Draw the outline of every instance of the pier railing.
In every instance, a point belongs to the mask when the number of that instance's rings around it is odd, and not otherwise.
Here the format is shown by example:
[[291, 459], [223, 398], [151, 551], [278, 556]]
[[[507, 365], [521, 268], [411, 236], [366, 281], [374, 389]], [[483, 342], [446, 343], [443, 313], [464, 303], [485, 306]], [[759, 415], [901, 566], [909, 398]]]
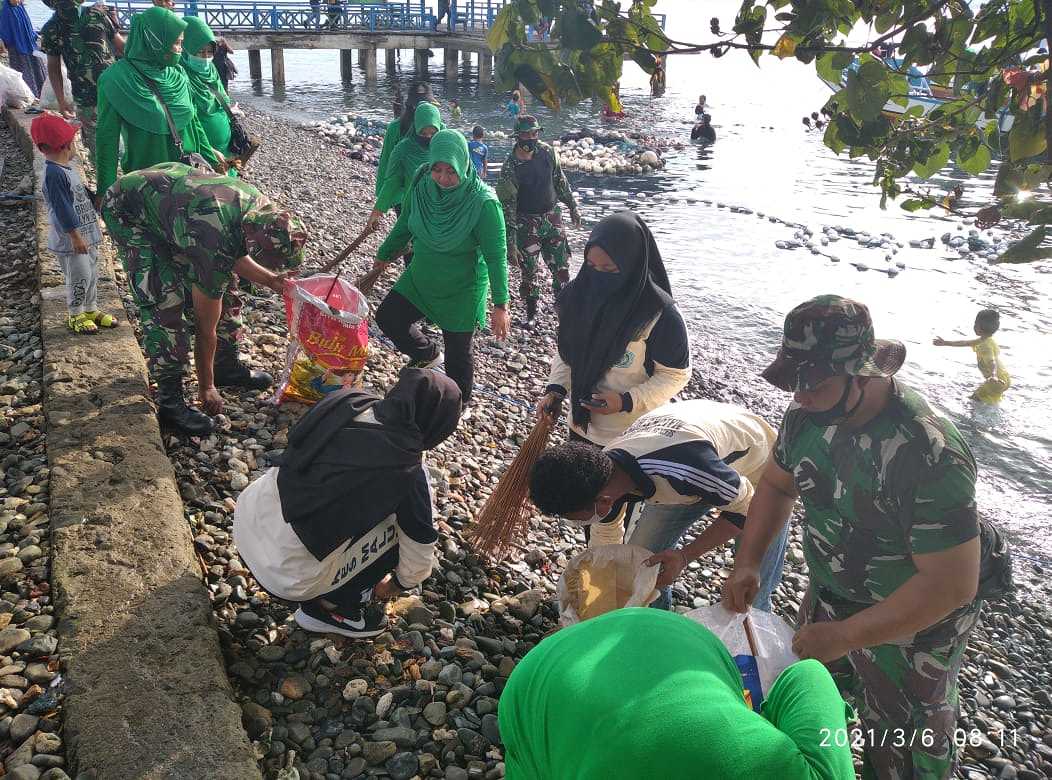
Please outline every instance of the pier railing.
[[[349, 31], [426, 32], [435, 30], [436, 20], [435, 9], [421, 0], [404, 0], [400, 2], [345, 2], [338, 0], [187, 0], [176, 3], [175, 12], [182, 15], [199, 16], [215, 31], [261, 31], [282, 32], [315, 31]], [[510, 0], [452, 0], [447, 22], [451, 31], [484, 34]], [[114, 0], [110, 3], [115, 9], [121, 24], [126, 30], [133, 15], [151, 7], [152, 3], [145, 0]], [[664, 14], [656, 14], [655, 18], [664, 30], [666, 18]], [[540, 33], [530, 30], [531, 38]]]

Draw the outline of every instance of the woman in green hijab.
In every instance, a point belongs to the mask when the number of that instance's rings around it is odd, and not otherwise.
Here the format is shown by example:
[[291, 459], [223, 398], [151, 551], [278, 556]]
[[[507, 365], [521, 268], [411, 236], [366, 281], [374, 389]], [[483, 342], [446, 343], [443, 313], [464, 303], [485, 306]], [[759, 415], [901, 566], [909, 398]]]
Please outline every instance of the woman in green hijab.
[[[191, 98], [198, 118], [204, 130], [211, 147], [226, 159], [230, 159], [231, 124], [226, 108], [232, 103], [211, 60], [215, 52], [216, 40], [214, 34], [205, 22], [197, 16], [184, 17], [186, 27], [180, 64], [187, 78]], [[235, 175], [235, 169], [231, 168], [230, 174]]]
[[[391, 155], [399, 142], [408, 135], [413, 128], [416, 107], [422, 102], [430, 102], [434, 99], [430, 86], [425, 82], [417, 82], [410, 87], [408, 99], [399, 116], [387, 125], [378, 162], [375, 185], [375, 194], [379, 195], [381, 186], [385, 178]], [[396, 107], [401, 101], [401, 94], [399, 90], [396, 100]]]
[[220, 155], [212, 149], [192, 103], [187, 77], [178, 64], [186, 23], [166, 8], [153, 7], [133, 17], [123, 58], [105, 70], [98, 81], [97, 158], [98, 192], [100, 196], [116, 180], [119, 142], [124, 140], [124, 156], [120, 163], [125, 172], [143, 169], [159, 163], [179, 161], [180, 153], [172, 139], [164, 108], [155, 94], [154, 88], [167, 107], [182, 144], [184, 153], [198, 153], [218, 169], [225, 168]]
[[405, 136], [395, 147], [384, 171], [384, 178], [380, 185], [375, 204], [367, 223], [372, 230], [377, 228], [381, 216], [394, 206], [402, 205], [408, 186], [419, 166], [428, 161], [429, 146], [434, 135], [444, 128], [438, 108], [429, 102], [420, 102], [414, 111], [413, 133]]
[[708, 629], [681, 615], [656, 609], [633, 608], [617, 610], [563, 629], [543, 640], [517, 664], [503, 691], [498, 715], [500, 734], [505, 745], [506, 780], [533, 780], [537, 778], [573, 778], [577, 780], [680, 780], [742, 778], [753, 780], [855, 780], [847, 718], [850, 711], [825, 666], [812, 659], [793, 663], [777, 677], [757, 714], [745, 700], [741, 673], [723, 643]]
[[475, 328], [485, 325], [487, 288], [493, 299], [492, 330], [497, 339], [505, 339], [508, 331], [508, 280], [504, 217], [495, 192], [480, 179], [470, 160], [465, 136], [455, 130], [441, 130], [431, 139], [427, 161], [413, 175], [396, 224], [377, 252], [377, 266], [387, 266], [412, 239], [415, 258], [402, 274], [377, 311], [376, 320], [380, 328], [417, 367], [431, 367], [443, 361], [443, 350], [423, 335], [418, 324], [425, 316], [443, 330], [445, 372], [459, 385], [466, 413], [473, 382], [472, 342]]

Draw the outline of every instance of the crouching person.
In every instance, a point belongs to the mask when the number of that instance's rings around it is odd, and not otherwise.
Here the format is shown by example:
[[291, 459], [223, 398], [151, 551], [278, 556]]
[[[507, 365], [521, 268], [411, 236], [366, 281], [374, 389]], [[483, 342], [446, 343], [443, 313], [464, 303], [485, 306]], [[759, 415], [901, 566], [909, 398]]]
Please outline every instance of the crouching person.
[[422, 456], [455, 432], [461, 412], [461, 394], [456, 384], [442, 373], [426, 369], [406, 369], [384, 398], [354, 388], [333, 393], [315, 405], [292, 430], [281, 466], [270, 469], [241, 493], [234, 513], [233, 534], [239, 553], [261, 586], [278, 598], [300, 603], [293, 619], [305, 630], [360, 638], [376, 636], [387, 627], [383, 609], [376, 603], [420, 584], [431, 574], [436, 533], [432, 520], [432, 496]]

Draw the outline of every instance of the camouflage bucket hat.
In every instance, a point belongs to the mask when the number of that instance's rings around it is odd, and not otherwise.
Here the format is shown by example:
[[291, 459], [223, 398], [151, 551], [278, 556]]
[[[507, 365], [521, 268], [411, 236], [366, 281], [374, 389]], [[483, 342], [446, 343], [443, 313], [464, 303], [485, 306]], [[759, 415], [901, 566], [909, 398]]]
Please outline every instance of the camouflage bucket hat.
[[256, 262], [273, 271], [296, 268], [302, 263], [304, 256], [304, 248], [307, 238], [306, 228], [300, 219], [291, 213], [278, 209], [273, 203], [264, 203], [245, 213], [242, 222], [242, 226], [247, 254]]
[[515, 134], [527, 132], [538, 131], [543, 129], [535, 116], [526, 114], [519, 117], [516, 121], [514, 127]]
[[835, 295], [822, 295], [809, 300], [793, 309], [785, 319], [783, 342], [776, 358], [761, 375], [770, 383], [789, 392], [812, 389], [830, 376], [856, 376], [890, 377], [902, 367], [906, 352], [904, 345], [897, 341], [875, 339], [870, 313], [864, 304]]

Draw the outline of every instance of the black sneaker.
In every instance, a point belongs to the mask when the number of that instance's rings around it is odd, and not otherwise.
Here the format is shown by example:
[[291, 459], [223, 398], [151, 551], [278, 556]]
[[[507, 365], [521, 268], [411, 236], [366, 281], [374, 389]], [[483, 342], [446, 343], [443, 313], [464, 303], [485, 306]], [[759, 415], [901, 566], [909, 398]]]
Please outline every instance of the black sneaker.
[[380, 608], [373, 605], [366, 605], [353, 614], [344, 615], [334, 611], [327, 611], [315, 602], [303, 603], [294, 614], [294, 620], [302, 628], [310, 632], [334, 634], [360, 639], [374, 637], [386, 630], [388, 624], [387, 617]]

